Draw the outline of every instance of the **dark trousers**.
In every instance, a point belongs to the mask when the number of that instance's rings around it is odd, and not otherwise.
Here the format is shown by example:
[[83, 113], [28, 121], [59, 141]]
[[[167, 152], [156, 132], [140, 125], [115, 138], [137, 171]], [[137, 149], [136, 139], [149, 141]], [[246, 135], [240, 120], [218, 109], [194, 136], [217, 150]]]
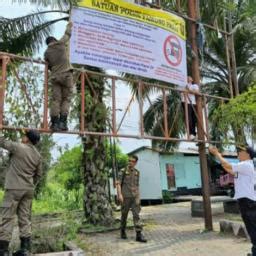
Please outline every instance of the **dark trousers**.
[[[196, 111], [196, 105], [191, 104], [187, 104], [188, 108], [188, 118], [189, 130], [189, 134], [196, 136], [196, 129], [197, 119], [195, 111]], [[185, 113], [185, 103], [182, 103], [183, 109], [184, 111], [184, 115]]]
[[73, 75], [71, 71], [68, 71], [55, 76], [51, 79], [52, 93], [52, 99], [51, 103], [50, 112], [51, 117], [59, 116], [59, 114], [66, 115], [68, 115], [72, 96], [73, 90]]
[[239, 208], [241, 213], [242, 218], [246, 227], [248, 233], [250, 237], [252, 244], [252, 256], [256, 256], [256, 201], [251, 200], [247, 198], [240, 198], [242, 199], [238, 199]]
[[128, 213], [131, 208], [131, 210], [133, 215], [133, 219], [134, 225], [136, 232], [141, 231], [142, 231], [142, 226], [140, 222], [140, 219], [139, 214], [141, 209], [140, 204], [140, 198], [138, 197], [134, 197], [128, 198], [124, 197], [124, 201], [121, 207], [121, 230], [125, 230], [126, 226]]
[[15, 216], [18, 215], [18, 222], [20, 237], [31, 237], [31, 220], [32, 202], [34, 193], [33, 190], [19, 190], [9, 189], [11, 190], [6, 190], [4, 196], [3, 201], [1, 207], [2, 220], [0, 223], [0, 240], [10, 241], [11, 239], [15, 223]]

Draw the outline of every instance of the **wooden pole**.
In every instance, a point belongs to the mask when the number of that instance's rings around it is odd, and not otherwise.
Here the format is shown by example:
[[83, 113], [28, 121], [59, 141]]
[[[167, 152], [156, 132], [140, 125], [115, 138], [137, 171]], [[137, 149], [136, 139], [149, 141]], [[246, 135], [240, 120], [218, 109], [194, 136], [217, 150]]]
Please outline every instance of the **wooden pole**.
[[[201, 172], [202, 185], [202, 189], [204, 209], [205, 229], [208, 230], [213, 230], [212, 219], [211, 206], [210, 197], [209, 174], [208, 170], [206, 154], [205, 143], [205, 139], [203, 127], [199, 124], [203, 122], [202, 99], [201, 97], [196, 97], [197, 113], [198, 121], [197, 123], [198, 139], [204, 142], [199, 142], [199, 152]], [[192, 75], [195, 83], [200, 84], [200, 75], [199, 64], [198, 51], [196, 39], [196, 23], [190, 21], [189, 26], [189, 32], [191, 43], [192, 49], [196, 55], [192, 60]], [[199, 19], [199, 14], [197, 10], [197, 0], [188, 0], [188, 16], [194, 19]]]
[[234, 92], [234, 96], [238, 96], [239, 94], [239, 90], [237, 76], [237, 71], [236, 60], [234, 44], [234, 37], [232, 31], [232, 13], [233, 12], [229, 11], [228, 18], [228, 23], [229, 33], [231, 33], [229, 36], [229, 46], [231, 62], [231, 67], [232, 81]]

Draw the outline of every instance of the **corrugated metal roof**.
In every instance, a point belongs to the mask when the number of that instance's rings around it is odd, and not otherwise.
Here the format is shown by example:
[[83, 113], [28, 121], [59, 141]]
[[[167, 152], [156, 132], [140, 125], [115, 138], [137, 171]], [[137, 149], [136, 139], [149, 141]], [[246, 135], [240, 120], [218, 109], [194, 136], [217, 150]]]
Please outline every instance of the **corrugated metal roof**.
[[[146, 146], [142, 146], [128, 153], [128, 155], [131, 155], [143, 150], [150, 150], [156, 152], [160, 154], [171, 154], [178, 153], [189, 154], [193, 154], [197, 155], [199, 154], [198, 149], [194, 148], [182, 148], [176, 149], [172, 151], [164, 151], [160, 149], [153, 148]], [[237, 153], [235, 152], [225, 151], [221, 153], [223, 154], [221, 155], [225, 156], [236, 157], [237, 155]], [[208, 155], [208, 152], [207, 153]]]

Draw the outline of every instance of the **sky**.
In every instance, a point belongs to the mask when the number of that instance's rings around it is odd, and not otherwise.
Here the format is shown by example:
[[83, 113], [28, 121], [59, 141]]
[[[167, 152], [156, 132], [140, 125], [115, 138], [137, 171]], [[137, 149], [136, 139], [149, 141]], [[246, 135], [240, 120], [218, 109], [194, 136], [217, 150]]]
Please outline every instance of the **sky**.
[[[37, 10], [36, 6], [28, 3], [24, 4], [17, 4], [19, 3], [11, 4], [12, 0], [0, 0], [0, 16], [7, 18], [13, 18], [25, 15], [32, 12]], [[139, 116], [138, 105], [134, 101], [130, 108], [124, 121], [123, 125], [120, 130], [120, 133], [127, 134], [136, 134], [139, 128]], [[119, 83], [117, 87], [117, 93], [116, 91], [117, 99], [117, 121], [120, 121], [130, 100], [131, 96], [130, 91], [126, 85]], [[150, 146], [151, 142], [147, 140], [130, 139], [126, 138], [124, 139], [118, 138], [117, 140], [119, 145], [125, 154], [139, 147], [144, 146]], [[57, 144], [58, 148], [59, 146], [63, 147], [67, 145], [70, 149], [80, 143], [79, 137], [75, 135], [58, 134], [54, 134], [54, 140]], [[54, 26], [53, 34], [56, 38], [60, 38], [63, 34], [65, 30], [66, 24], [65, 22], [59, 22]], [[39, 57], [43, 58], [43, 54], [46, 48], [46, 46], [40, 50], [40, 52], [35, 54], [35, 57]], [[53, 151], [53, 159], [55, 160], [59, 157], [59, 152], [56, 147]], [[114, 71], [112, 74], [116, 74]]]

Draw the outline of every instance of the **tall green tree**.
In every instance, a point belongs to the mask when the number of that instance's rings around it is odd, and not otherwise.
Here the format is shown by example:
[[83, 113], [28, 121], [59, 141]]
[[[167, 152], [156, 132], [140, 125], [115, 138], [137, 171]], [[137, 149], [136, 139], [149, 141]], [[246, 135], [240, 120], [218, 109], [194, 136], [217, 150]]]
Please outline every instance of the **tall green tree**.
[[244, 143], [243, 138], [239, 137], [234, 139], [228, 131], [232, 128], [238, 130], [246, 130], [247, 137], [249, 141], [255, 142], [256, 138], [256, 86], [254, 81], [254, 86], [250, 87], [248, 91], [243, 93], [230, 101], [226, 104], [221, 105], [219, 108], [214, 111], [213, 118], [217, 120], [219, 124], [218, 128], [222, 134], [226, 134], [224, 138], [228, 141], [235, 141], [242, 144]]

